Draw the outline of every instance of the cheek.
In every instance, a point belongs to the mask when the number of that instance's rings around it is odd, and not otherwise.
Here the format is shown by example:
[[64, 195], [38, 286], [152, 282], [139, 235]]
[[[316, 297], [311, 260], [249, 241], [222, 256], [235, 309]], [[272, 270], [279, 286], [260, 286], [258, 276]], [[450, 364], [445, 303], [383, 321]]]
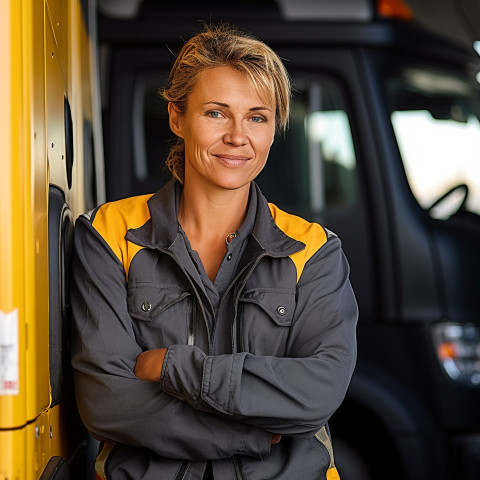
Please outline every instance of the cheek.
[[257, 160], [255, 168], [256, 172], [257, 170], [257, 175], [263, 170], [268, 160], [268, 158], [270, 150], [270, 144], [264, 144], [260, 151], [258, 148], [256, 151], [256, 156]]
[[268, 156], [269, 152], [274, 140], [274, 135], [267, 135], [261, 139], [257, 144], [258, 151], [262, 156], [264, 155], [265, 157]]
[[270, 127], [266, 133], [265, 131], [264, 138], [264, 144], [266, 145], [266, 149], [269, 150], [273, 143], [275, 138], [275, 129], [270, 126]]
[[202, 128], [202, 125], [198, 125], [192, 132], [190, 139], [191, 142], [197, 146], [197, 148], [207, 149], [209, 148], [221, 140], [222, 137], [220, 132], [216, 129], [210, 127]]

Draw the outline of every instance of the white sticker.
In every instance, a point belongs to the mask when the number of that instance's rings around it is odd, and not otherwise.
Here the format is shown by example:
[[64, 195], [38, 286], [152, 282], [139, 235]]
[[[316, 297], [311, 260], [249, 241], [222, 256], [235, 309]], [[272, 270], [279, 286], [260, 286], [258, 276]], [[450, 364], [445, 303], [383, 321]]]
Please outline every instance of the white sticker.
[[19, 363], [18, 354], [19, 350], [18, 345], [19, 341], [18, 334], [18, 311], [16, 308], [13, 312], [9, 313], [0, 312], [0, 395], [19, 395]]

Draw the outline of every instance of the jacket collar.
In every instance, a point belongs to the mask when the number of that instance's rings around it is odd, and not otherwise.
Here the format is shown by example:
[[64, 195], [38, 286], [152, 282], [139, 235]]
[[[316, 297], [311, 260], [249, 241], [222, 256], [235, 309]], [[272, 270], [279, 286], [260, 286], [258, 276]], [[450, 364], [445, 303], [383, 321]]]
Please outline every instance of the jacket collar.
[[151, 196], [147, 202], [150, 214], [150, 218], [145, 224], [138, 228], [133, 229], [129, 229], [126, 235], [126, 239], [140, 245], [147, 247], [165, 249], [170, 249], [179, 235], [177, 216], [178, 216], [178, 207], [181, 191], [181, 185], [172, 178], [171, 180], [152, 196]]
[[[178, 224], [178, 208], [182, 187], [176, 180], [172, 179], [148, 200], [148, 205], [150, 213], [150, 218], [145, 224], [138, 228], [128, 230], [126, 237], [128, 241], [147, 247], [171, 250], [180, 234]], [[256, 183], [252, 182], [250, 191], [251, 199], [250, 204], [257, 204], [256, 215], [252, 231], [252, 235], [258, 245], [254, 250], [260, 249], [270, 256], [279, 257], [288, 256], [305, 248], [305, 244], [295, 240], [281, 231], [275, 223], [267, 202]]]
[[305, 244], [292, 238], [287, 235], [276, 225], [271, 213], [268, 202], [262, 193], [258, 185], [254, 182], [252, 182], [251, 194], [256, 194], [258, 199], [257, 206], [257, 212], [256, 219], [252, 234], [255, 239], [262, 248], [268, 255], [276, 257], [288, 256], [305, 248]]

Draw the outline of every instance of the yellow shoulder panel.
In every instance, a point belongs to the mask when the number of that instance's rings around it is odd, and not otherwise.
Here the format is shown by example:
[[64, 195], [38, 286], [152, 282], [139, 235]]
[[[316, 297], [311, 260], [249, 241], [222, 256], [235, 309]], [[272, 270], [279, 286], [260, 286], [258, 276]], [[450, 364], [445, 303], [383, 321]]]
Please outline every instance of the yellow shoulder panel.
[[126, 241], [125, 236], [128, 230], [132, 228], [138, 228], [144, 224], [150, 217], [147, 201], [153, 194], [131, 197], [102, 205], [98, 210], [94, 218], [93, 223], [94, 227], [107, 243], [124, 267], [127, 279], [130, 263], [135, 255], [142, 247]]
[[294, 263], [297, 271], [297, 282], [299, 281], [305, 265], [312, 256], [318, 251], [320, 247], [326, 243], [327, 239], [325, 231], [322, 226], [316, 223], [311, 223], [300, 217], [286, 213], [273, 204], [269, 203], [269, 207], [276, 226], [290, 237], [305, 244], [307, 248], [289, 256]]
[[336, 468], [335, 467], [327, 469], [327, 475], [326, 473], [327, 480], [340, 480], [340, 477], [338, 472]]

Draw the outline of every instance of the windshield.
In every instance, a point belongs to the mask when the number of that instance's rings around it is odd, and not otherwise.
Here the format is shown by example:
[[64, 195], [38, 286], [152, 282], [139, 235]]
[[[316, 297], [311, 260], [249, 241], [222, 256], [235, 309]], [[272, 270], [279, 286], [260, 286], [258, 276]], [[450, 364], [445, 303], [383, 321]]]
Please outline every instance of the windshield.
[[480, 215], [480, 86], [462, 78], [440, 72], [420, 69], [406, 69], [388, 81], [388, 92], [391, 111], [391, 119], [411, 190], [420, 205], [429, 212], [432, 217], [439, 219], [448, 219], [459, 210], [462, 205], [467, 210]]

